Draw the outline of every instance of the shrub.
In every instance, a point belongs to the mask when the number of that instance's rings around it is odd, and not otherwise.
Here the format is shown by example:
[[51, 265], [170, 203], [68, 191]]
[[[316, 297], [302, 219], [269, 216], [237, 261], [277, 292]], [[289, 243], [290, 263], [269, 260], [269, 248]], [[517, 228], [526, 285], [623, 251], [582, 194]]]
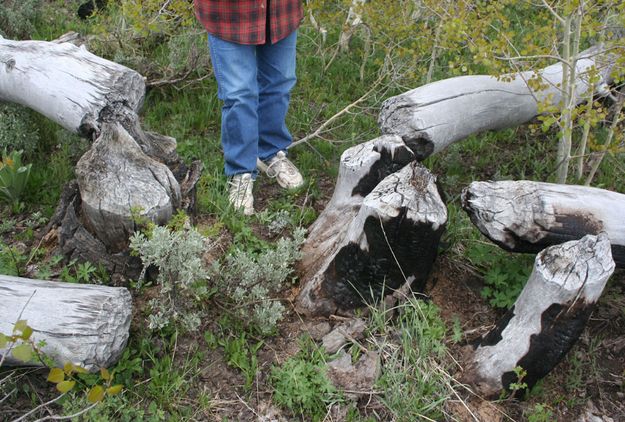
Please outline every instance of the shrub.
[[[26, 154], [30, 154], [36, 149], [39, 139], [38, 130], [36, 124], [29, 111], [25, 108], [17, 105], [0, 103], [0, 151], [9, 149], [14, 150], [23, 150]], [[0, 18], [0, 29], [3, 26]], [[1, 11], [4, 6], [0, 6]]]
[[4, 0], [0, 6], [0, 34], [5, 37], [19, 39], [29, 38], [34, 29], [33, 23], [40, 16], [42, 2], [38, 0]]
[[280, 302], [269, 297], [284, 288], [284, 283], [292, 272], [292, 266], [301, 256], [299, 249], [304, 240], [304, 229], [299, 228], [294, 231], [293, 239], [280, 238], [277, 243], [275, 248], [268, 249], [258, 254], [238, 250], [227, 256], [222, 264], [216, 264], [213, 269], [216, 286], [218, 291], [225, 292], [236, 305], [234, 311], [237, 316], [255, 326], [264, 334], [272, 332], [277, 324], [282, 318], [284, 307]]

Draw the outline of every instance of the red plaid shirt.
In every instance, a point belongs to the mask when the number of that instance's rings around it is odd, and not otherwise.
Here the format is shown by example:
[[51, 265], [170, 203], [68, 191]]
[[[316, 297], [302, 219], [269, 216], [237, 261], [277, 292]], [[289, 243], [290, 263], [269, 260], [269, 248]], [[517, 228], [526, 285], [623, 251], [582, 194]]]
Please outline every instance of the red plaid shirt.
[[267, 17], [267, 0], [194, 0], [197, 19], [204, 25], [208, 32], [224, 40], [240, 44], [256, 45], [265, 44], [267, 31], [266, 24], [270, 23], [270, 31], [271, 42], [274, 43], [286, 37], [297, 29], [303, 17], [302, 0], [269, 0], [269, 21]]

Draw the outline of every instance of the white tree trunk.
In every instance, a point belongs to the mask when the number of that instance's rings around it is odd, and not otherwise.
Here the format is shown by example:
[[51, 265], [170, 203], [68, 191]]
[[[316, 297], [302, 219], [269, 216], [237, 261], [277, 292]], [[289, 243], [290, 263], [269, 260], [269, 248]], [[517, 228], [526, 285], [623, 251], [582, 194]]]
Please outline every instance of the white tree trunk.
[[625, 213], [625, 195], [611, 191], [583, 186], [565, 185], [527, 181], [501, 181], [497, 182], [473, 182], [462, 192], [462, 204], [472, 221], [484, 235], [505, 249], [518, 252], [537, 252], [548, 246], [583, 237], [587, 234], [596, 234], [603, 231], [607, 233], [612, 245], [612, 252], [615, 261], [619, 267], [625, 267], [625, 225], [622, 220]]
[[317, 264], [314, 271], [309, 271], [302, 280], [303, 287], [297, 302], [298, 310], [307, 314], [324, 315], [351, 310], [369, 302], [381, 299], [406, 283], [421, 291], [436, 257], [439, 241], [447, 220], [447, 210], [439, 195], [434, 177], [422, 166], [414, 162], [386, 177], [364, 198], [356, 216], [348, 222], [341, 222], [340, 233], [334, 237], [330, 254]]
[[343, 26], [344, 28], [339, 37], [339, 50], [342, 52], [347, 52], [349, 49], [349, 44], [352, 36], [357, 27], [362, 24], [362, 17], [359, 10], [365, 4], [366, 0], [352, 0], [351, 3], [346, 20]]
[[[574, 344], [583, 330], [594, 307], [615, 267], [611, 255], [609, 238], [602, 233], [596, 236], [588, 235], [580, 240], [572, 241], [546, 249], [537, 256], [534, 269], [526, 285], [514, 305], [492, 330], [477, 342], [471, 361], [465, 370], [464, 381], [474, 385], [480, 394], [490, 397], [496, 397], [501, 390], [509, 388], [511, 383], [525, 383], [529, 388], [546, 375], [559, 363]], [[519, 366], [527, 373], [520, 381], [514, 371]]]
[[[31, 338], [37, 345], [41, 340], [46, 343], [40, 350], [47, 356], [53, 359], [56, 364], [61, 366], [69, 361], [93, 372], [103, 367], [108, 367], [115, 363], [121, 354], [128, 340], [132, 311], [131, 296], [127, 289], [123, 288], [36, 280], [0, 275], [0, 333], [11, 334], [14, 326], [18, 319], [26, 320], [28, 325], [34, 330]], [[20, 364], [8, 355], [5, 364]], [[0, 350], [0, 354], [4, 354], [7, 350]]]
[[[563, 97], [560, 87], [562, 83], [562, 65], [557, 63], [538, 72], [542, 82], [548, 84], [545, 89], [534, 91], [528, 87], [527, 81], [534, 76], [534, 72], [530, 71], [504, 76], [500, 78], [485, 75], [461, 76], [434, 82], [388, 99], [383, 103], [378, 121], [383, 133], [399, 135], [415, 153], [420, 160], [447, 147], [452, 143], [479, 132], [514, 127], [527, 122], [538, 115], [538, 102], [547, 102], [552, 105], [558, 105]], [[581, 53], [576, 66], [576, 89], [573, 102], [577, 104], [587, 99], [587, 93], [591, 88], [587, 81], [591, 68], [596, 67], [599, 71], [600, 80], [594, 89], [599, 94], [607, 92], [605, 88], [611, 81], [612, 57], [602, 53], [601, 47], [595, 47]]]
[[99, 133], [99, 122], [105, 113], [118, 106], [124, 106], [135, 112], [139, 110], [143, 102], [145, 91], [145, 84], [143, 76], [133, 70], [90, 53], [83, 47], [78, 47], [69, 43], [59, 43], [40, 41], [12, 41], [0, 37], [0, 99], [24, 105], [44, 115], [70, 131], [87, 136], [93, 132]]

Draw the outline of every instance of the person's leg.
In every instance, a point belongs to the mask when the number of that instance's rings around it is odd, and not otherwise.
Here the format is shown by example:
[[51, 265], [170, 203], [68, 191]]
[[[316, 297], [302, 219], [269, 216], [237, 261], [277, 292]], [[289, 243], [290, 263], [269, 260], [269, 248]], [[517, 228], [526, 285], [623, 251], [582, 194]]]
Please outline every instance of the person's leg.
[[258, 82], [259, 92], [258, 115], [259, 148], [258, 153], [260, 159], [264, 161], [276, 155], [278, 151], [284, 151], [292, 143], [292, 138], [286, 126], [285, 120], [289, 105], [290, 93], [296, 81], [295, 71], [296, 59], [296, 48], [297, 30], [276, 44], [265, 44], [258, 47]]
[[258, 155], [258, 96], [256, 46], [238, 44], [225, 41], [209, 34], [209, 44], [212, 63], [218, 86], [218, 98], [223, 101], [221, 129], [221, 137], [225, 163], [225, 172], [228, 177], [244, 173], [252, 173], [254, 178], [256, 174], [256, 162]]

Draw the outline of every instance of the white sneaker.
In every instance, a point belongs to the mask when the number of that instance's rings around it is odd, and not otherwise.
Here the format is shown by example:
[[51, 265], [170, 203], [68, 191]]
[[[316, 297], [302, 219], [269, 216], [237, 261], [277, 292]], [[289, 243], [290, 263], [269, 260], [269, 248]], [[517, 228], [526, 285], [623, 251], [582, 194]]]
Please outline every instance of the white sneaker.
[[237, 210], [241, 210], [245, 216], [249, 216], [254, 214], [253, 200], [253, 196], [252, 192], [254, 180], [253, 181], [251, 173], [241, 173], [243, 174], [238, 174], [229, 178], [228, 183], [228, 196], [230, 204]]
[[275, 178], [280, 186], [286, 189], [292, 189], [300, 187], [304, 184], [303, 178], [296, 166], [286, 157], [286, 153], [283, 151], [279, 151], [274, 157], [264, 162], [259, 159], [257, 161], [257, 167], [267, 175], [272, 178]]

